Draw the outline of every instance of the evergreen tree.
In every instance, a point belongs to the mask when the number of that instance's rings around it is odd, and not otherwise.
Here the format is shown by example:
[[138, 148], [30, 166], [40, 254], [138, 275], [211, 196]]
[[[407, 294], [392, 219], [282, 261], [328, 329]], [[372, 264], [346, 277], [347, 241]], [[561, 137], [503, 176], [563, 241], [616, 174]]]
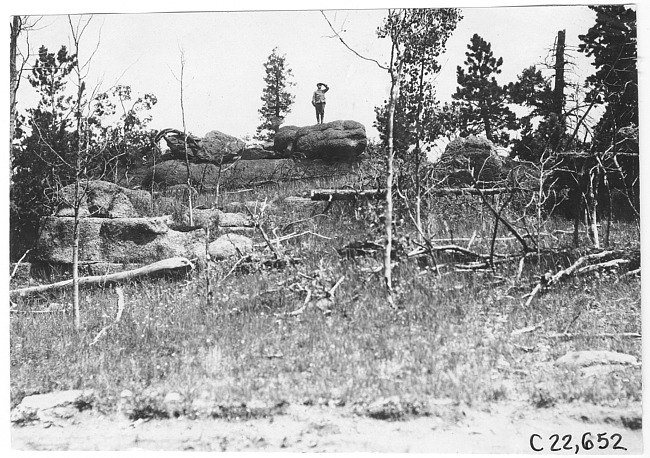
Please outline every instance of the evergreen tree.
[[509, 136], [505, 129], [512, 129], [516, 127], [516, 115], [506, 106], [506, 88], [498, 85], [495, 76], [500, 73], [503, 59], [494, 57], [490, 44], [478, 35], [474, 34], [468, 47], [467, 58], [465, 62], [466, 69], [457, 66], [457, 80], [458, 86], [456, 92], [452, 97], [461, 102], [460, 120], [461, 126], [461, 135], [475, 134], [481, 132], [490, 140], [498, 144], [505, 145], [509, 143]]
[[259, 109], [260, 118], [263, 123], [258, 126], [256, 136], [261, 139], [270, 139], [278, 130], [287, 115], [291, 112], [291, 107], [296, 97], [289, 92], [289, 88], [296, 85], [291, 79], [293, 76], [292, 71], [288, 66], [286, 62], [286, 56], [278, 54], [278, 47], [273, 49], [264, 66], [266, 74], [264, 80], [266, 84], [261, 99], [263, 103], [262, 108]]
[[72, 162], [72, 146], [75, 140], [70, 130], [72, 122], [72, 98], [66, 91], [69, 76], [76, 61], [76, 56], [70, 54], [64, 45], [55, 55], [42, 45], [39, 52], [28, 80], [40, 97], [37, 107], [27, 110], [27, 119], [18, 119], [16, 136], [21, 142], [12, 149], [12, 171], [10, 191], [10, 203], [11, 249], [13, 257], [28, 248], [37, 235], [39, 218], [51, 211], [51, 198], [58, 186], [67, 185], [74, 179], [74, 172], [69, 166]]
[[[544, 77], [541, 72], [533, 65], [523, 70], [516, 82], [507, 84], [507, 94], [511, 103], [517, 104], [531, 109], [529, 114], [519, 119], [520, 138], [513, 142], [512, 155], [524, 160], [537, 162], [545, 151], [557, 151], [561, 146], [565, 136], [566, 126], [564, 119], [556, 113], [556, 103], [553, 90], [549, 79]], [[533, 118], [540, 118], [536, 129], [533, 125]]]
[[585, 34], [578, 37], [584, 42], [579, 46], [580, 51], [595, 58], [593, 65], [597, 68], [595, 73], [587, 78], [587, 83], [591, 88], [589, 99], [596, 104], [606, 104], [605, 111], [596, 128], [594, 147], [606, 148], [615, 143], [617, 130], [633, 125], [638, 127], [638, 85], [637, 62], [637, 37], [636, 14], [634, 10], [623, 5], [599, 5], [589, 7], [597, 13], [596, 24]]
[[[68, 87], [78, 58], [64, 46], [56, 53], [50, 53], [47, 48], [41, 47], [27, 80], [40, 97], [37, 106], [26, 110], [26, 116], [17, 118], [16, 135], [11, 157], [10, 209], [11, 257], [18, 257], [33, 245], [37, 237], [40, 217], [52, 213], [55, 193], [62, 187], [75, 182], [79, 139], [76, 129], [78, 102], [72, 94], [79, 89]], [[151, 118], [147, 113], [157, 101], [152, 93], [139, 97], [134, 97], [129, 86], [119, 85], [107, 92], [98, 94], [94, 100], [82, 100], [88, 108], [82, 117], [83, 127], [81, 134], [84, 147], [81, 160], [84, 178], [112, 178], [118, 182], [118, 171], [126, 171], [129, 165], [142, 158], [150, 148], [153, 135], [146, 127]]]

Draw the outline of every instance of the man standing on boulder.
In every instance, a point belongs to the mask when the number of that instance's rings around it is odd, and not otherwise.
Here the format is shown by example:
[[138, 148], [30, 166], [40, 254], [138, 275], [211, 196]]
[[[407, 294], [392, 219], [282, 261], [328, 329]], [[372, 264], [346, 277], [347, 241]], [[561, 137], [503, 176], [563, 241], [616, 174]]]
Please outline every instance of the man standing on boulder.
[[330, 88], [324, 83], [317, 83], [317, 89], [314, 93], [312, 99], [312, 104], [315, 108], [316, 112], [317, 124], [323, 124], [324, 114], [325, 105], [326, 103], [325, 94]]

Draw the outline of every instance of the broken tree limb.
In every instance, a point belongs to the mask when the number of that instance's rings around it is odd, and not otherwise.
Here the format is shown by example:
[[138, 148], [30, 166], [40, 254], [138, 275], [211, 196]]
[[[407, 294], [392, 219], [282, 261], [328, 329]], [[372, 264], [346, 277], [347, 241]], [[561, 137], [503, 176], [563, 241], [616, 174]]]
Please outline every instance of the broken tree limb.
[[[138, 277], [186, 271], [192, 271], [194, 266], [191, 261], [183, 257], [176, 257], [163, 260], [135, 269], [111, 274], [85, 277], [79, 278], [79, 285], [107, 284], [128, 281]], [[71, 279], [52, 284], [29, 287], [9, 291], [10, 295], [16, 295], [23, 296], [67, 287], [73, 284], [73, 280]]]
[[361, 198], [374, 199], [381, 199], [385, 198], [386, 190], [361, 190], [339, 189], [315, 189], [311, 191], [310, 196], [311, 200], [316, 201], [352, 200], [357, 200]]
[[585, 266], [578, 269], [577, 274], [583, 274], [594, 271], [614, 267], [618, 267], [624, 264], [628, 264], [631, 262], [626, 259], [616, 259], [608, 261], [602, 263]]
[[542, 320], [542, 321], [534, 325], [518, 329], [511, 332], [511, 336], [521, 335], [526, 333], [535, 331], [535, 330], [543, 328], [543, 325], [546, 320]]
[[547, 273], [541, 277], [539, 281], [532, 291], [528, 295], [523, 297], [528, 297], [525, 306], [529, 306], [537, 293], [543, 288], [551, 286], [569, 277], [574, 274], [579, 275], [588, 273], [602, 268], [617, 267], [621, 265], [630, 263], [630, 261], [625, 259], [615, 259], [594, 264], [588, 264], [591, 262], [600, 260], [609, 256], [623, 254], [619, 251], [611, 251], [603, 251], [586, 255], [579, 258], [573, 264], [567, 268], [559, 271], [555, 274]]
[[[430, 251], [434, 252], [445, 251], [451, 251], [456, 252], [479, 259], [489, 259], [490, 256], [472, 251], [460, 246], [456, 245], [433, 245], [429, 247], [421, 247], [414, 250], [408, 253], [406, 257], [414, 257], [419, 256], [425, 254]], [[504, 258], [508, 256], [500, 254], [495, 254], [496, 257]]]
[[19, 260], [14, 267], [14, 268], [10, 276], [10, 280], [14, 278], [19, 267], [22, 262], [26, 257], [27, 255], [31, 250], [32, 249], [28, 249]]
[[[383, 189], [367, 190], [335, 189], [315, 189], [310, 192], [311, 200], [318, 201], [351, 200], [357, 200], [361, 198], [372, 199], [384, 199], [387, 191]], [[445, 188], [433, 188], [426, 193], [433, 196], [456, 195], [495, 195], [510, 192], [509, 188], [490, 188], [482, 189], [470, 187], [464, 188], [454, 188], [449, 187]]]
[[501, 211], [503, 208], [499, 211], [494, 208], [486, 198], [487, 195], [485, 191], [489, 191], [476, 188], [477, 193], [481, 198], [483, 202], [493, 214], [497, 220], [502, 222], [502, 223], [513, 235], [520, 243], [522, 246], [524, 253], [527, 253], [533, 251], [528, 245], [525, 240], [512, 225], [506, 219], [501, 216]]
[[636, 275], [640, 275], [641, 270], [642, 269], [638, 268], [627, 272], [623, 274], [619, 277], [619, 280], [624, 278], [631, 277]]
[[[305, 235], [310, 234], [315, 236], [321, 238], [328, 240], [331, 240], [332, 238], [307, 230], [309, 231], [304, 231], [300, 233], [293, 233], [278, 237], [270, 241], [273, 243], [278, 243]], [[260, 243], [253, 246], [258, 247], [266, 246], [266, 243], [262, 244]]]
[[108, 332], [108, 330], [116, 325], [120, 322], [124, 309], [125, 304], [124, 301], [124, 297], [122, 288], [118, 286], [115, 290], [118, 296], [118, 305], [117, 310], [116, 317], [113, 322], [106, 326], [97, 334], [95, 338], [90, 344], [90, 346], [94, 346], [99, 340], [102, 336]]
[[552, 285], [571, 275], [582, 266], [588, 262], [596, 260], [601, 259], [614, 253], [614, 251], [603, 251], [598, 253], [590, 254], [580, 257], [576, 262], [566, 269], [558, 271], [557, 273], [550, 277], [547, 283], [547, 287], [548, 286]]
[[271, 242], [266, 233], [262, 227], [260, 221], [261, 212], [255, 215], [246, 204], [245, 208], [253, 220], [254, 226], [258, 229], [262, 236], [265, 242], [277, 260], [281, 259], [281, 256], [276, 248]]
[[626, 338], [641, 339], [642, 335], [640, 333], [628, 332], [623, 332], [621, 333], [600, 333], [594, 334], [582, 333], [578, 334], [566, 333], [556, 333], [544, 335], [541, 337], [550, 338], [570, 339], [579, 338]]

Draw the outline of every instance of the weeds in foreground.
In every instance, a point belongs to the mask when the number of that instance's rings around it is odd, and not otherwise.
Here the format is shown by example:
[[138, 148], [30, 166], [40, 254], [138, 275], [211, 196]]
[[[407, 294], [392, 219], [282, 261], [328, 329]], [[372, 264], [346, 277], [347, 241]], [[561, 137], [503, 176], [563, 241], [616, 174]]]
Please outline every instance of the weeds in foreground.
[[[554, 367], [553, 361], [570, 350], [603, 349], [632, 354], [640, 360], [640, 341], [617, 335], [626, 332], [640, 332], [640, 287], [638, 279], [619, 280], [616, 273], [571, 280], [536, 299], [528, 308], [522, 298], [545, 269], [567, 265], [568, 259], [558, 258], [528, 263], [520, 280], [515, 280], [516, 266], [505, 265], [491, 272], [457, 272], [453, 267], [453, 259], [440, 256], [437, 262], [451, 267], [438, 271], [416, 259], [401, 259], [394, 271], [398, 311], [387, 306], [376, 267], [381, 261], [370, 256], [345, 259], [334, 249], [368, 237], [368, 213], [379, 212], [359, 204], [334, 204], [327, 217], [306, 219], [301, 225], [332, 240], [309, 234], [283, 242], [282, 251], [301, 262], [278, 269], [262, 267], [221, 277], [232, 265], [212, 270], [217, 285], [211, 305], [205, 304], [202, 275], [179, 280], [148, 280], [124, 285], [126, 307], [120, 323], [91, 345], [98, 332], [114, 319], [117, 299], [111, 288], [83, 291], [83, 328], [76, 332], [67, 313], [32, 313], [69, 300], [66, 292], [24, 299], [19, 312], [11, 316], [11, 401], [14, 406], [26, 395], [64, 389], [91, 388], [98, 393], [98, 409], [109, 413], [119, 409], [125, 389], [131, 392], [131, 418], [194, 415], [242, 417], [268, 414], [286, 403], [344, 405], [372, 414], [376, 399], [398, 399], [413, 412], [427, 413], [426, 404], [441, 399], [472, 406], [511, 400], [523, 401], [540, 408], [560, 402], [579, 401], [602, 405], [620, 405], [641, 400], [641, 378], [639, 368], [631, 368], [594, 378]], [[488, 252], [492, 228], [478, 207], [469, 205], [465, 215], [442, 222], [443, 207], [432, 212], [428, 222], [432, 237], [473, 240], [472, 250]], [[278, 207], [273, 222], [277, 229], [306, 216], [283, 206], [282, 196], [302, 192], [294, 183], [289, 188], [230, 195], [242, 201], [266, 198]], [[295, 314], [306, 302], [307, 294], [330, 289], [344, 276], [326, 308], [308, 307]], [[496, 251], [508, 252], [517, 248], [503, 231]], [[181, 399], [171, 414], [164, 404], [168, 393], [178, 393]], [[630, 243], [623, 223], [613, 243]], [[513, 331], [539, 324], [535, 331], [513, 335]], [[571, 333], [570, 340], [549, 336]]]

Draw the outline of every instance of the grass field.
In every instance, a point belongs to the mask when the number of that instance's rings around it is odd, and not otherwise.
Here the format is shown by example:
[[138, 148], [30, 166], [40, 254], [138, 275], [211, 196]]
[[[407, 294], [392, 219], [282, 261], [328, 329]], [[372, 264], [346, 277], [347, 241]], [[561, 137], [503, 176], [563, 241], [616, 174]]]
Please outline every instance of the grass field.
[[[100, 331], [116, 317], [117, 296], [113, 288], [87, 288], [82, 291], [82, 330], [75, 331], [69, 311], [70, 291], [18, 299], [18, 312], [11, 314], [11, 406], [15, 406], [25, 395], [80, 388], [96, 390], [95, 409], [109, 414], [124, 409], [131, 418], [202, 417], [234, 417], [268, 415], [288, 404], [346, 406], [359, 413], [384, 418], [432, 414], [444, 399], [454, 405], [482, 406], [522, 400], [537, 408], [578, 401], [605, 406], [622, 406], [642, 400], [641, 368], [631, 367], [600, 376], [585, 377], [578, 369], [563, 369], [552, 363], [570, 350], [610, 350], [630, 354], [641, 360], [641, 340], [622, 333], [641, 333], [640, 281], [638, 276], [624, 278], [615, 270], [574, 277], [539, 294], [525, 307], [526, 298], [544, 272], [565, 268], [587, 249], [529, 258], [518, 279], [518, 260], [498, 265], [494, 270], [468, 272], [457, 269], [458, 259], [448, 253], [436, 256], [437, 272], [430, 258], [396, 255], [394, 273], [396, 309], [389, 306], [382, 285], [381, 254], [343, 257], [336, 250], [356, 241], [381, 241], [380, 206], [377, 202], [334, 203], [325, 216], [315, 216], [285, 204], [282, 198], [314, 188], [350, 185], [343, 179], [273, 185], [243, 193], [199, 196], [199, 204], [220, 205], [231, 201], [266, 200], [276, 207], [261, 218], [269, 237], [312, 231], [279, 244], [280, 252], [296, 262], [274, 267], [261, 262], [272, 257], [258, 236], [258, 261], [242, 262], [232, 272], [237, 259], [194, 272], [186, 278], [145, 280], [124, 285], [125, 311], [120, 321], [92, 344]], [[493, 219], [476, 198], [447, 198], [432, 202], [425, 215], [430, 237], [465, 246], [472, 237], [472, 251], [489, 254]], [[613, 222], [611, 248], [639, 248], [639, 234], [634, 223]], [[520, 248], [509, 232], [500, 229], [495, 252], [514, 255]], [[415, 235], [406, 222], [396, 230], [405, 253], [414, 247]], [[559, 235], [546, 243], [557, 250], [570, 247], [571, 235]], [[555, 218], [546, 223], [545, 230], [570, 229], [571, 222]], [[398, 399], [378, 411], [371, 406], [380, 399]], [[164, 398], [171, 392], [181, 395], [172, 409]], [[212, 300], [207, 299], [207, 274], [213, 291]], [[52, 312], [51, 303], [65, 304], [58, 312]], [[339, 284], [330, 298], [327, 292]], [[514, 332], [538, 325], [534, 330]]]

